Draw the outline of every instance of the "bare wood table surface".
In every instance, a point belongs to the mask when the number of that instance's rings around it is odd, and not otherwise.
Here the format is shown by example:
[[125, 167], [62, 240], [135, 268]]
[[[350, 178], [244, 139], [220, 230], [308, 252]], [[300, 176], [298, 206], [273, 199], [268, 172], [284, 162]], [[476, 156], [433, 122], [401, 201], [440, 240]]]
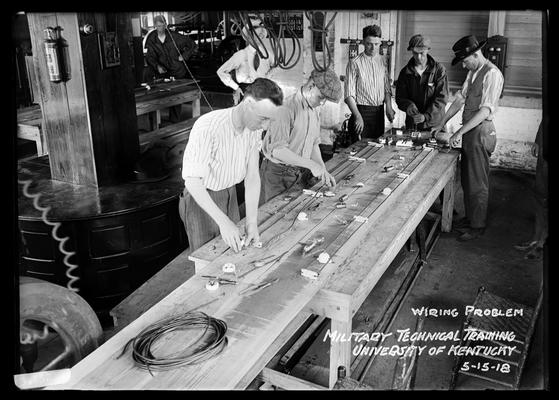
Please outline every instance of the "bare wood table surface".
[[[452, 218], [452, 188], [457, 152], [443, 153], [429, 149], [412, 150], [390, 146], [382, 148], [369, 146], [362, 142], [353, 147], [359, 157], [366, 159], [365, 163], [348, 160], [346, 151], [328, 162], [328, 169], [338, 180], [335, 197], [312, 198], [300, 193], [288, 202], [283, 195], [262, 206], [259, 220], [263, 249], [247, 248], [236, 254], [216, 240], [191, 256], [198, 265], [197, 274], [183, 284], [72, 368], [72, 379], [64, 388], [98, 389], [243, 389], [259, 372], [260, 366], [272, 357], [270, 349], [278, 347], [278, 341], [286, 340], [284, 332], [309, 311], [333, 318], [333, 327], [345, 331], [351, 330], [351, 317], [382, 274], [436, 197], [444, 189], [446, 202], [443, 208], [443, 227], [449, 230], [448, 209]], [[227, 322], [229, 344], [222, 354], [202, 364], [151, 374], [135, 366], [129, 354], [118, 358], [125, 344], [147, 326], [162, 318], [187, 311], [194, 308]], [[246, 273], [236, 285], [221, 286], [217, 291], [205, 290], [207, 279], [200, 275], [223, 275], [222, 266], [228, 262], [234, 263], [240, 275]], [[330, 262], [321, 265], [314, 256], [302, 256], [300, 244], [318, 235], [325, 237], [322, 247], [331, 257]], [[346, 344], [332, 343], [331, 366], [349, 366], [350, 350]], [[250, 271], [250, 263], [272, 254], [285, 254], [286, 258], [272, 268], [261, 268]], [[243, 295], [241, 291], [251, 285], [269, 281], [278, 279], [273, 285], [253, 294]], [[171, 353], [181, 350], [181, 340], [161, 339], [160, 347]], [[354, 205], [347, 209], [337, 209], [334, 204], [342, 194], [349, 194], [348, 204]], [[315, 280], [301, 276], [302, 267], [319, 274]], [[385, 173], [383, 167], [400, 162], [399, 157], [405, 157], [398, 168]], [[295, 218], [302, 209], [309, 215], [308, 221], [299, 221]], [[393, 211], [401, 217], [395, 223], [384, 218]], [[367, 222], [352, 220], [353, 215], [369, 218]], [[420, 197], [425, 198], [424, 202], [405, 204]], [[337, 216], [349, 221], [345, 225], [338, 222]], [[381, 192], [388, 187], [393, 191], [388, 195]], [[361, 279], [350, 279], [350, 275], [360, 275]], [[344, 181], [350, 175], [354, 175], [350, 181]], [[375, 248], [371, 248], [370, 242], [376, 242]], [[206, 259], [205, 265], [198, 264]]]

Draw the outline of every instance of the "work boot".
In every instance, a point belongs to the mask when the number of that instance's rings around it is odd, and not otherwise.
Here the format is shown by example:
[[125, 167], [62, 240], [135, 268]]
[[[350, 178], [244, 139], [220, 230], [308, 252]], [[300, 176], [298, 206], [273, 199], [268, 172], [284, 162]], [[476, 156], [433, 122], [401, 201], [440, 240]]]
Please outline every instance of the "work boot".
[[535, 245], [531, 250], [527, 252], [527, 254], [523, 257], [526, 259], [540, 260], [542, 258], [543, 252], [543, 247], [538, 247], [540, 246]]
[[453, 221], [452, 228], [460, 233], [463, 233], [470, 228], [470, 222], [468, 218], [464, 217], [456, 221]]
[[529, 250], [535, 247], [537, 243], [537, 241], [526, 241], [518, 244], [514, 245], [514, 248], [521, 251]]
[[463, 242], [472, 240], [477, 238], [483, 235], [485, 230], [485, 228], [470, 228], [466, 230], [457, 238], [458, 241]]

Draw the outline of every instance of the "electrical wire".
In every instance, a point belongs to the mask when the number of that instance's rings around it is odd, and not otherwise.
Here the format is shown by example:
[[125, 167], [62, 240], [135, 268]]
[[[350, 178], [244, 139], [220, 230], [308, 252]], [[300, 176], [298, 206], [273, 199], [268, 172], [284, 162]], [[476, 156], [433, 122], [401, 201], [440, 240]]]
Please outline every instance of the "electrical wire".
[[[305, 15], [310, 22], [311, 26], [309, 28], [312, 33], [312, 38], [311, 53], [313, 65], [315, 69], [321, 72], [325, 71], [330, 67], [332, 60], [332, 54], [327, 42], [328, 29], [333, 22], [338, 12], [335, 12], [328, 23], [325, 23], [327, 14], [326, 12], [323, 13], [322, 28], [317, 28], [318, 24], [316, 21], [315, 15], [313, 11], [305, 11]], [[322, 64], [320, 64], [316, 56], [315, 45], [315, 34], [321, 33], [323, 55]]]
[[[263, 27], [267, 31], [274, 59], [270, 64], [270, 68], [279, 67], [283, 69], [292, 69], [298, 62], [302, 52], [300, 42], [295, 33], [289, 26], [288, 13], [284, 11], [279, 11], [279, 20], [277, 23], [279, 27], [277, 35], [275, 32], [273, 23], [274, 15], [271, 11], [264, 14], [263, 23]], [[292, 44], [292, 50], [289, 57], [287, 59], [287, 50], [286, 37], [290, 37]]]
[[[237, 25], [245, 27], [241, 29], [241, 35], [247, 44], [253, 47], [256, 51], [261, 59], [268, 59], [269, 55], [268, 51], [262, 39], [257, 33], [247, 12], [238, 11], [236, 17], [237, 21]], [[269, 33], [271, 32], [268, 29], [264, 27]]]
[[[137, 366], [147, 370], [153, 376], [152, 370], [167, 370], [183, 366], [198, 364], [216, 356], [222, 352], [228, 343], [226, 335], [227, 325], [225, 321], [211, 317], [201, 311], [190, 311], [181, 315], [168, 317], [148, 326], [126, 344], [118, 358], [125, 354], [129, 347], [132, 347], [132, 357]], [[156, 357], [152, 352], [152, 346], [165, 335], [175, 331], [186, 330], [203, 329], [202, 333], [197, 339], [193, 341], [194, 345], [187, 345], [184, 350], [175, 352], [175, 357]]]
[[[198, 88], [202, 96], [209, 107], [212, 112], [213, 108], [206, 97], [202, 89], [199, 85], [197, 81], [194, 77], [187, 65], [183, 57], [182, 61], [189, 74], [194, 82]], [[167, 27], [165, 28], [174, 46], [178, 54], [182, 57], [182, 55], [175, 42], [169, 29]]]

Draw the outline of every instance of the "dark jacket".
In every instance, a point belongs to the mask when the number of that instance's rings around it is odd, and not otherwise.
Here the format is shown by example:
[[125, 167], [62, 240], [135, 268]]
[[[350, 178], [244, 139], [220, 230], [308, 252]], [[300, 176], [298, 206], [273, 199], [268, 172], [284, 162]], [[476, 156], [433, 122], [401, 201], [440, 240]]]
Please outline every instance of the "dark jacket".
[[425, 118], [425, 122], [418, 125], [418, 129], [426, 129], [435, 126], [442, 121], [448, 96], [448, 82], [445, 67], [441, 64], [437, 62], [429, 55], [427, 55], [428, 59], [426, 69], [421, 76], [415, 71], [415, 64], [413, 56], [408, 63], [401, 71], [398, 78], [396, 88], [396, 101], [398, 108], [406, 113], [406, 128], [414, 128], [412, 116], [419, 113], [424, 114]]
[[164, 44], [158, 38], [157, 31], [155, 30], [148, 34], [145, 45], [147, 50], [146, 61], [150, 70], [151, 76], [159, 76], [157, 66], [161, 64], [167, 71], [168, 75], [179, 79], [187, 77], [187, 71], [182, 61], [178, 59], [179, 55], [169, 35], [170, 32], [176, 45], [185, 61], [187, 61], [196, 50], [197, 46], [194, 41], [187, 36], [171, 31], [167, 31]]

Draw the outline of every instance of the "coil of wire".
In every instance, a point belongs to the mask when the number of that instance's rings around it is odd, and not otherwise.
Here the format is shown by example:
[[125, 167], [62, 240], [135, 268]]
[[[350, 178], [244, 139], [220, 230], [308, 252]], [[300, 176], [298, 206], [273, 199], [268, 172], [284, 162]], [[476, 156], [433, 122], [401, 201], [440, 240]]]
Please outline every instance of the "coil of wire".
[[[132, 358], [137, 366], [148, 371], [151, 375], [153, 371], [167, 370], [189, 365], [199, 364], [220, 354], [226, 346], [228, 341], [226, 336], [227, 325], [224, 321], [212, 317], [200, 311], [191, 311], [181, 315], [168, 317], [148, 326], [126, 344], [118, 358], [122, 357], [127, 351], [132, 346]], [[158, 357], [153, 354], [152, 350], [157, 341], [171, 332], [183, 330], [195, 330], [198, 329], [202, 330], [201, 334], [189, 344], [185, 345], [183, 350], [175, 352], [173, 357]]]

